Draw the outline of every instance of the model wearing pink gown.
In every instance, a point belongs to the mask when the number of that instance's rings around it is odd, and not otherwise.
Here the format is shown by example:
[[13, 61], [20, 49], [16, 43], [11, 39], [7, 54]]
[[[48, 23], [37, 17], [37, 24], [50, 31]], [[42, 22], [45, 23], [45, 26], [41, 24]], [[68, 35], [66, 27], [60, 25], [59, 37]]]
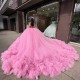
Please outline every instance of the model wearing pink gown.
[[28, 28], [22, 33], [20, 37], [18, 37], [8, 49], [2, 53], [1, 57], [2, 63], [2, 68], [5, 74], [9, 74], [7, 75], [13, 74], [17, 76], [18, 77], [24, 77], [32, 79], [36, 78], [40, 75], [42, 74], [48, 76], [52, 77], [56, 76], [62, 72], [66, 70], [67, 70], [73, 66], [75, 60], [78, 60], [79, 57], [75, 49], [69, 45], [62, 41], [55, 39], [51, 39], [44, 36], [43, 33], [36, 28], [32, 28], [30, 27]]

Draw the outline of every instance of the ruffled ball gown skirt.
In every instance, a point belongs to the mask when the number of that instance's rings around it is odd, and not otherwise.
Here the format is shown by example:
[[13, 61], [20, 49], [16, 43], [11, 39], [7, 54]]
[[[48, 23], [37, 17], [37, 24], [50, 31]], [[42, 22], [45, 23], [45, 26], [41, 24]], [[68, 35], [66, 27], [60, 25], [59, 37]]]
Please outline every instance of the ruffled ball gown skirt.
[[74, 48], [67, 44], [62, 41], [55, 39], [50, 39], [46, 37], [36, 28], [27, 28], [22, 34], [20, 37], [18, 37], [8, 49], [2, 53], [1, 57], [2, 63], [2, 68], [4, 72], [4, 73], [9, 75], [12, 74], [17, 75], [17, 77], [24, 77], [33, 79], [38, 77], [38, 76], [42, 74], [48, 76], [53, 77], [61, 73], [61, 72], [70, 68], [73, 66], [75, 60], [78, 60], [79, 57], [77, 53]]

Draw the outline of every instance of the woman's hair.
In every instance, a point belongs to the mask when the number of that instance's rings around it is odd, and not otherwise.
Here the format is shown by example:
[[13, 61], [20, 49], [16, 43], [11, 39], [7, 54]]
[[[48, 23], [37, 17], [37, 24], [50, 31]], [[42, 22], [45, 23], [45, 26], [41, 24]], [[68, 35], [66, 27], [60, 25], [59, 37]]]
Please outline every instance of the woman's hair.
[[34, 26], [34, 19], [32, 18], [30, 18], [29, 21], [31, 24], [29, 25]]
[[34, 20], [35, 19], [31, 18], [31, 26], [34, 26]]

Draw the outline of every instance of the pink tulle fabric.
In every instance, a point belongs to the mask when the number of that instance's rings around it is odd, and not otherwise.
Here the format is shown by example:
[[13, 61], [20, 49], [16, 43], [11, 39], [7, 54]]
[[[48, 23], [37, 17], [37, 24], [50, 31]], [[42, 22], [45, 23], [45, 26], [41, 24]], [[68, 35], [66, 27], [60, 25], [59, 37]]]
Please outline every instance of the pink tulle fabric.
[[20, 77], [24, 77], [32, 79], [36, 78], [40, 75], [43, 74], [43, 75], [52, 77], [56, 76], [62, 72], [66, 70], [67, 70], [73, 66], [75, 60], [78, 60], [79, 56], [74, 48], [71, 46], [62, 41], [55, 39], [51, 39], [44, 36], [42, 32], [41, 32], [36, 28], [27, 28], [21, 35], [21, 36], [16, 39], [8, 49], [1, 54], [2, 68], [4, 72], [4, 73], [8, 75], [13, 74], [20, 78]]

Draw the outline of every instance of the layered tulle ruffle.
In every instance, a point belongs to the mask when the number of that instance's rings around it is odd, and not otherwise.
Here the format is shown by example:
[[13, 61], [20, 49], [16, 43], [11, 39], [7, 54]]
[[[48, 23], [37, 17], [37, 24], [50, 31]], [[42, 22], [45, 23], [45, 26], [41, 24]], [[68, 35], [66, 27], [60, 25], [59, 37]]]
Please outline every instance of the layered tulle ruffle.
[[8, 49], [9, 50], [4, 51], [1, 56], [2, 64], [2, 68], [5, 74], [9, 74], [7, 75], [13, 74], [20, 78], [21, 77], [32, 78], [30, 79], [36, 78], [40, 75], [43, 74], [47, 76], [53, 77], [57, 75], [66, 70], [67, 70], [73, 66], [75, 60], [78, 60], [79, 57], [77, 53], [74, 48], [67, 44], [66, 44], [63, 42], [59, 40], [55, 39], [50, 39], [44, 36], [38, 29], [34, 28], [35, 29], [31, 28], [29, 28], [25, 30], [20, 37], [16, 39], [13, 43]]

